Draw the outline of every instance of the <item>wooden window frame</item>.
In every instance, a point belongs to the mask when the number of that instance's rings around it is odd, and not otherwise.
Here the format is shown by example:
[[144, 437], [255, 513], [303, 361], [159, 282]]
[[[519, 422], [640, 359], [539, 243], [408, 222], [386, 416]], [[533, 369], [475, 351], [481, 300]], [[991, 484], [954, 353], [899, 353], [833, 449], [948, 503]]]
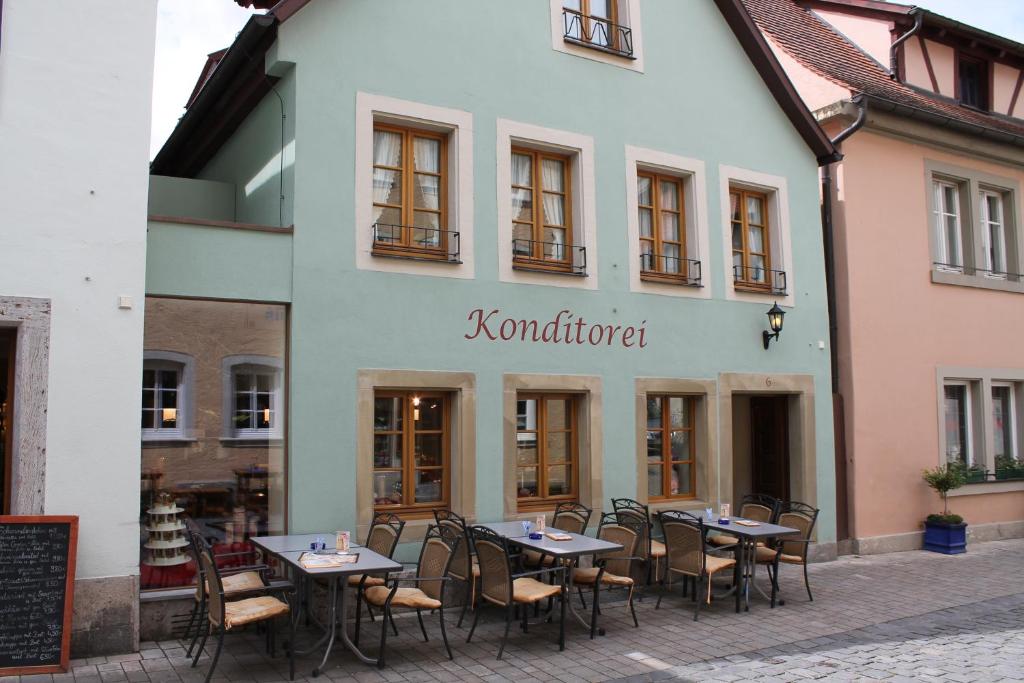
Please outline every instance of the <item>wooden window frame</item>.
[[620, 41], [619, 31], [615, 27], [622, 26], [629, 28], [620, 22], [619, 9], [619, 0], [607, 0], [609, 12], [607, 17], [595, 17], [591, 12], [591, 0], [580, 0], [580, 10], [577, 11], [566, 7], [563, 1], [563, 11], [579, 15], [582, 28], [590, 35], [594, 37], [594, 29], [593, 24], [603, 23], [610, 24], [608, 32], [609, 45], [603, 45], [583, 37], [570, 39], [578, 43], [603, 50], [610, 50], [618, 53], [621, 49], [619, 45]]
[[[517, 254], [513, 245], [513, 264], [528, 270], [539, 270], [561, 272], [572, 272], [574, 265], [572, 172], [573, 155], [548, 152], [513, 146], [509, 160], [511, 166], [513, 156], [518, 154], [531, 157], [531, 186], [511, 184], [510, 201], [514, 201], [515, 190], [526, 190], [530, 192], [532, 204], [531, 222], [515, 220], [514, 203], [513, 208], [512, 232], [514, 241], [516, 225], [529, 225], [532, 243], [530, 256]], [[564, 193], [544, 190], [541, 169], [543, 160], [554, 160], [563, 163], [563, 181]], [[566, 238], [563, 248], [565, 258], [561, 259], [544, 258], [544, 232], [547, 227], [564, 229]], [[543, 199], [544, 194], [558, 194], [564, 198], [564, 226], [544, 223]]]
[[[554, 509], [559, 502], [578, 502], [580, 474], [579, 469], [579, 398], [578, 394], [521, 392], [516, 395], [516, 402], [530, 400], [537, 400], [537, 426], [535, 430], [520, 430], [517, 423], [515, 432], [517, 445], [519, 433], [535, 433], [537, 437], [537, 465], [518, 465], [518, 454], [516, 451], [516, 482], [521, 469], [537, 469], [537, 490], [540, 495], [527, 497], [517, 496], [517, 508], [519, 512]], [[547, 437], [549, 433], [563, 433], [571, 433], [571, 457], [564, 463], [547, 463]], [[547, 404], [548, 400], [563, 400], [569, 402], [568, 420], [569, 428], [550, 432], [547, 427]], [[548, 487], [548, 469], [560, 466], [570, 465], [570, 493], [555, 496], [547, 495]]]
[[[749, 190], [738, 187], [730, 187], [730, 203], [733, 196], [737, 196], [740, 207], [740, 218], [742, 241], [741, 250], [731, 246], [731, 252], [734, 258], [737, 253], [741, 254], [742, 270], [741, 277], [737, 278], [733, 272], [734, 289], [742, 291], [763, 292], [769, 292], [773, 291], [772, 276], [772, 263], [771, 252], [772, 236], [770, 224], [768, 194], [764, 192]], [[749, 244], [749, 228], [751, 224], [748, 219], [746, 208], [746, 201], [748, 197], [761, 199], [764, 224], [760, 226], [764, 232], [763, 241], [765, 252], [751, 252]], [[747, 279], [751, 268], [750, 263], [751, 256], [763, 256], [765, 277], [763, 283]], [[731, 228], [737, 223], [730, 214], [730, 246], [731, 244]]]
[[[662, 494], [657, 496], [649, 495], [648, 500], [653, 501], [692, 499], [697, 498], [696, 483], [696, 465], [697, 397], [691, 395], [669, 394], [652, 394], [647, 396], [648, 401], [655, 399], [661, 403], [661, 425], [657, 428], [645, 427], [645, 439], [648, 432], [656, 431], [661, 433], [662, 452], [660, 461], [650, 461], [646, 450], [644, 456], [647, 466], [661, 465]], [[689, 494], [671, 494], [670, 490], [671, 484], [672, 466], [676, 464], [690, 464]], [[688, 407], [690, 427], [672, 427], [670, 406], [672, 398], [682, 398]], [[676, 432], [687, 432], [689, 436], [689, 460], [672, 459], [671, 450], [671, 435]], [[648, 480], [648, 492], [650, 485]]]
[[[653, 258], [652, 269], [646, 269], [641, 265], [641, 280], [656, 281], [666, 281], [671, 283], [688, 282], [690, 278], [688, 256], [685, 185], [683, 179], [675, 176], [637, 170], [637, 188], [638, 230], [642, 260], [644, 255], [643, 247], [646, 242], [651, 244]], [[679, 214], [679, 241], [665, 241], [662, 236], [662, 211]], [[680, 268], [678, 274], [662, 270], [665, 242], [669, 244], [677, 244], [679, 248]], [[675, 185], [678, 191], [678, 211], [662, 209], [661, 185], [662, 181]], [[646, 205], [640, 203], [639, 182], [644, 178], [650, 180], [652, 204]], [[640, 216], [645, 209], [652, 212], [652, 237], [643, 237]]]
[[[967, 53], [960, 49], [956, 49], [954, 81], [954, 96], [958, 103], [962, 106], [988, 113], [992, 111], [992, 88], [993, 68], [990, 60], [982, 57]], [[961, 62], [972, 63], [978, 65], [980, 71], [978, 85], [981, 104], [969, 104], [962, 101], [963, 93], [961, 74]]]
[[[396, 435], [400, 437], [402, 464], [400, 468], [379, 468], [373, 464], [371, 477], [378, 472], [402, 472], [402, 503], [387, 505], [373, 503], [374, 512], [383, 511], [409, 515], [415, 517], [429, 517], [435, 509], [448, 509], [451, 498], [451, 397], [449, 393], [436, 391], [417, 391], [383, 390], [374, 392], [374, 412], [377, 398], [402, 398], [402, 431], [373, 429], [372, 439], [379, 435]], [[442, 466], [417, 467], [415, 461], [415, 438], [417, 434], [440, 434], [442, 438]], [[414, 416], [414, 398], [422, 400], [434, 398], [442, 400], [442, 426], [440, 430], [416, 430]], [[418, 470], [438, 470], [442, 471], [441, 500], [432, 502], [415, 503], [415, 475]]]
[[[400, 172], [402, 186], [402, 205], [377, 203], [371, 199], [371, 210], [381, 207], [400, 210], [401, 216], [400, 237], [398, 243], [378, 241], [375, 233], [372, 250], [373, 255], [402, 256], [435, 260], [449, 260], [448, 211], [448, 135], [423, 129], [404, 127], [391, 124], [375, 122], [373, 126], [373, 136], [380, 130], [402, 135], [401, 165], [396, 167], [379, 165], [371, 161], [371, 171], [378, 169]], [[416, 211], [437, 214], [440, 234], [439, 245], [435, 247], [416, 246], [412, 241]], [[432, 175], [439, 178], [439, 210], [414, 208], [415, 175]], [[432, 173], [415, 170], [414, 153], [416, 138], [438, 140], [440, 149], [439, 173]], [[431, 228], [418, 228], [426, 230]]]

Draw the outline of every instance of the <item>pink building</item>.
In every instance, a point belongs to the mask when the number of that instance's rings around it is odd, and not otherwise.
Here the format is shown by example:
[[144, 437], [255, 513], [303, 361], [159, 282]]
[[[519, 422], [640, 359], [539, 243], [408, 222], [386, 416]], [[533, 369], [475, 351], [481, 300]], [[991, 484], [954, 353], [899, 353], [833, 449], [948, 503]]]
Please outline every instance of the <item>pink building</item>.
[[834, 251], [834, 386], [837, 417], [837, 472], [839, 531], [850, 552], [869, 553], [920, 547], [923, 518], [942, 508], [938, 498], [921, 480], [921, 470], [954, 460], [969, 466], [969, 484], [951, 494], [951, 510], [964, 516], [974, 540], [1024, 535], [1024, 419], [1024, 216], [1021, 193], [1024, 182], [1024, 46], [916, 7], [869, 0], [743, 0], [747, 10], [769, 42], [802, 98], [832, 137], [839, 139], [844, 159], [823, 173], [825, 208], [831, 216]]

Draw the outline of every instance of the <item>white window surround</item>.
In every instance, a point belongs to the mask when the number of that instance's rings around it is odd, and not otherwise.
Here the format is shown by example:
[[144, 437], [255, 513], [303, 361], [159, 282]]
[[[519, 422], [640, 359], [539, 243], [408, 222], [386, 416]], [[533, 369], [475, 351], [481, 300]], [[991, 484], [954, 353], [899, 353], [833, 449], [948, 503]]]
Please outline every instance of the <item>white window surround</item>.
[[[496, 157], [498, 263], [499, 281], [596, 290], [598, 286], [598, 256], [597, 252], [594, 144], [592, 137], [499, 118], [497, 122]], [[541, 273], [514, 269], [512, 244], [511, 151], [513, 145], [566, 154], [572, 157], [571, 177], [573, 245], [586, 247], [586, 277], [554, 273]]]
[[[1005, 217], [1005, 206], [1006, 198], [1004, 193], [986, 188], [979, 188], [979, 205], [983, 247], [983, 263], [986, 270], [985, 276], [997, 279], [1006, 279], [1006, 275], [1008, 263], [1007, 256], [1007, 227]], [[995, 200], [996, 211], [993, 216], [991, 199]]]
[[189, 440], [194, 421], [192, 393], [194, 385], [194, 374], [195, 362], [193, 356], [176, 352], [146, 349], [144, 353], [143, 369], [173, 368], [179, 372], [179, 379], [177, 403], [177, 412], [178, 426], [173, 429], [141, 429], [141, 437], [143, 441], [172, 441]]
[[630, 27], [633, 49], [632, 58], [613, 54], [565, 41], [565, 32], [563, 18], [563, 0], [549, 0], [552, 47], [556, 51], [643, 73], [644, 69], [643, 45], [640, 16], [640, 0], [610, 0], [618, 3], [620, 14], [625, 10], [626, 18], [618, 23]]
[[[706, 179], [704, 162], [664, 152], [625, 145], [627, 214], [628, 266], [630, 291], [680, 297], [707, 299], [712, 297]], [[683, 182], [683, 199], [685, 212], [687, 251], [683, 258], [701, 260], [702, 287], [683, 286], [642, 280], [641, 275], [637, 182], [638, 171], [650, 171], [680, 178]]]
[[[776, 300], [780, 306], [795, 307], [796, 280], [793, 266], [791, 226], [786, 178], [757, 171], [724, 165], [719, 165], [719, 193], [722, 228], [723, 261], [726, 298], [730, 300], [763, 303]], [[771, 269], [785, 271], [787, 288], [785, 297], [768, 292], [756, 293], [735, 290], [733, 279], [732, 228], [730, 218], [730, 186], [765, 193], [768, 200], [767, 213], [769, 221]]]
[[[356, 269], [466, 279], [474, 279], [473, 182], [473, 116], [470, 112], [361, 92], [356, 94], [355, 157], [355, 221]], [[373, 239], [371, 228], [373, 221], [372, 177], [373, 151], [373, 127], [376, 121], [448, 133], [448, 217], [446, 229], [459, 232], [459, 263], [421, 261], [398, 258], [376, 257], [372, 255]]]
[[[1024, 368], [988, 368], [953, 366], [941, 366], [936, 369], [938, 448], [936, 454], [936, 464], [941, 465], [945, 463], [945, 423], [944, 386], [949, 384], [966, 383], [970, 386], [970, 408], [973, 425], [973, 461], [990, 472], [994, 471], [994, 434], [990, 424], [993, 411], [992, 387], [1011, 385], [1012, 389], [1015, 428], [1024, 421]], [[950, 497], [998, 493], [1010, 491], [1024, 491], [1024, 481], [989, 481], [985, 483], [971, 483], [949, 493]], [[1019, 439], [1019, 431], [1014, 435]]]
[[[281, 358], [262, 355], [230, 355], [222, 358], [222, 440], [237, 440], [241, 441], [275, 439], [283, 438], [286, 415], [284, 400], [284, 365]], [[264, 369], [274, 376], [273, 393], [273, 403], [276, 420], [270, 429], [265, 430], [235, 429], [232, 420], [235, 410], [235, 372], [242, 366], [249, 370]]]
[[[965, 258], [963, 220], [960, 198], [962, 182], [936, 177], [932, 182], [934, 195], [933, 226], [937, 248], [937, 259], [935, 265], [937, 269], [953, 272], [963, 273]], [[955, 219], [956, 245], [951, 245], [948, 238], [946, 220], [951, 217]], [[946, 200], [947, 194], [946, 190], [952, 190], [953, 199], [952, 206], [948, 205]]]

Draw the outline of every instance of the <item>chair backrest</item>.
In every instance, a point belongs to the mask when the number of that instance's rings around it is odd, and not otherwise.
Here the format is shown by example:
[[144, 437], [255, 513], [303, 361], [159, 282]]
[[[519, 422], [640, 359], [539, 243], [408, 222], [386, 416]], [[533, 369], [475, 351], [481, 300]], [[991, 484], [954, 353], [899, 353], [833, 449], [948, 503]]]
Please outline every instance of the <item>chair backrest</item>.
[[685, 511], [675, 510], [659, 511], [659, 518], [665, 540], [667, 560], [669, 569], [692, 576], [701, 576], [705, 573], [704, 528], [701, 518]]
[[443, 593], [445, 582], [441, 579], [448, 575], [456, 549], [461, 544], [462, 538], [461, 532], [457, 532], [449, 526], [431, 525], [426, 533], [420, 554], [418, 565], [417, 578], [424, 579], [436, 578], [436, 581], [421, 581], [417, 586], [426, 594], [432, 598], [443, 601]]
[[639, 525], [641, 529], [641, 537], [635, 554], [647, 561], [651, 557], [651, 521], [648, 506], [627, 498], [612, 499], [614, 513], [619, 522], [625, 524]]
[[200, 564], [207, 589], [207, 597], [208, 617], [211, 623], [218, 626], [222, 625], [224, 621], [224, 593], [222, 581], [214, 559], [212, 549], [203, 539], [196, 534], [201, 544], [198, 551]]
[[580, 534], [584, 534], [588, 526], [590, 518], [592, 514], [592, 510], [579, 503], [573, 502], [562, 502], [557, 505], [552, 520], [552, 526], [563, 531]]
[[512, 570], [506, 539], [485, 526], [474, 526], [471, 530], [480, 568], [481, 595], [489, 601], [502, 606], [510, 605], [512, 597]]
[[389, 558], [393, 556], [406, 522], [394, 514], [385, 512], [374, 515], [367, 537], [366, 545], [367, 549]]
[[451, 563], [451, 571], [459, 578], [465, 580], [471, 576], [472, 568], [472, 544], [469, 529], [463, 517], [449, 510], [434, 510], [434, 516], [438, 527], [448, 529], [455, 533], [461, 541], [456, 545]]
[[601, 517], [597, 538], [622, 545], [622, 550], [608, 552], [599, 554], [597, 558], [605, 562], [605, 571], [613, 575], [628, 577], [632, 575], [633, 559], [642, 535], [642, 526], [630, 523], [620, 523], [615, 513], [608, 513]]
[[780, 501], [772, 496], [765, 494], [748, 494], [742, 498], [739, 512], [739, 516], [748, 519], [764, 523], [768, 523], [772, 522], [777, 518], [779, 509]]
[[[801, 532], [801, 540], [810, 542], [819, 510], [807, 504], [795, 501], [785, 501], [780, 503], [780, 512], [777, 523], [781, 526], [797, 529]], [[796, 542], [782, 538], [781, 553], [802, 557], [806, 563], [806, 557], [809, 546], [808, 542]]]
[[195, 592], [197, 600], [201, 600], [204, 596], [203, 592], [206, 588], [205, 571], [203, 567], [200, 555], [201, 549], [206, 542], [198, 531], [187, 524], [186, 531], [189, 550], [196, 568], [196, 583]]

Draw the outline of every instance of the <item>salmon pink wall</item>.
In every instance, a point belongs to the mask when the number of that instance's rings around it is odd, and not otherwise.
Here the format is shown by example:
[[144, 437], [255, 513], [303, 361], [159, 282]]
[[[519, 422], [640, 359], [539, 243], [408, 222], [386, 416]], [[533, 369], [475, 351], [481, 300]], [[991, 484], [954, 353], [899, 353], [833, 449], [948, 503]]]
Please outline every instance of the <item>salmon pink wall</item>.
[[[1018, 69], [1003, 64], [995, 63], [993, 67], [993, 110], [1001, 114], [1013, 115], [1010, 110], [1013, 95], [1020, 73]], [[1017, 110], [1021, 109], [1018, 104]]]
[[855, 16], [838, 12], [815, 10], [814, 13], [831, 25], [874, 59], [887, 68], [889, 63], [889, 50], [891, 43], [891, 22], [874, 18]]
[[815, 73], [796, 60], [787, 52], [779, 47], [769, 36], [765, 35], [766, 40], [789, 78], [807, 107], [812, 111], [850, 97], [851, 94], [849, 90]]
[[[925, 159], [974, 169], [1024, 183], [1024, 172], [973, 160], [872, 133], [865, 128], [843, 144], [845, 158], [837, 172], [837, 294], [841, 313], [839, 351], [846, 402], [850, 481], [854, 503], [850, 534], [858, 539], [917, 531], [926, 515], [941, 508], [937, 496], [920, 481], [921, 470], [940, 463], [936, 368], [943, 366], [994, 368], [1024, 368], [1019, 339], [1024, 335], [1024, 295], [1006, 292], [931, 283]], [[1024, 519], [1024, 491], [961, 496], [951, 500], [953, 509], [973, 524]], [[1021, 215], [1018, 196], [1016, 212]]]

